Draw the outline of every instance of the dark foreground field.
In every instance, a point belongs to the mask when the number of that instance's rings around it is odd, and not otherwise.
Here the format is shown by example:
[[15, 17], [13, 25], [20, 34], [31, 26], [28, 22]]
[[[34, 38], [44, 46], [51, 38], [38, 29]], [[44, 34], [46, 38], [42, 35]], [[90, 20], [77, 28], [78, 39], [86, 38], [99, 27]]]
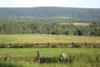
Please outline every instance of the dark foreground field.
[[[0, 63], [0, 67], [99, 67], [100, 65], [100, 49], [98, 48], [0, 48], [0, 61], [1, 59]], [[62, 52], [63, 54], [63, 52], [67, 54], [71, 57], [71, 61], [64, 63], [58, 63], [60, 62], [54, 63], [41, 63], [43, 64], [39, 63], [35, 63], [31, 61], [33, 56], [34, 58], [36, 55], [36, 53], [38, 50], [43, 57], [52, 57], [50, 58], [54, 57], [58, 57]], [[3, 59], [6, 54], [9, 54], [11, 58], [9, 61], [4, 61], [4, 59]]]

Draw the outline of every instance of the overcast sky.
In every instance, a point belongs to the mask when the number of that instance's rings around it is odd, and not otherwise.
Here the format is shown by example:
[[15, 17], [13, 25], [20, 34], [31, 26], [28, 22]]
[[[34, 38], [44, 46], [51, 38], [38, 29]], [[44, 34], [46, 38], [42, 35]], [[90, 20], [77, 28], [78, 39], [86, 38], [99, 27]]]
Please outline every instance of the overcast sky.
[[100, 0], [0, 0], [0, 7], [36, 7], [49, 6], [63, 7], [77, 7], [90, 8], [100, 8]]

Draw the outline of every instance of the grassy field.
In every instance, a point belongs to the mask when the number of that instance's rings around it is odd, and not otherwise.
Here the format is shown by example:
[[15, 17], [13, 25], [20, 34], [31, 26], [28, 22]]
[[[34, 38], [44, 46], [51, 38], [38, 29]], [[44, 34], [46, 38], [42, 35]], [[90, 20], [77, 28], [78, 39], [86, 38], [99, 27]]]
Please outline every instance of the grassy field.
[[[64, 52], [71, 56], [72, 57], [74, 57], [73, 62], [64, 64], [57, 63], [49, 64], [43, 64], [31, 63], [31, 64], [26, 61], [21, 60], [21, 61], [16, 60], [18, 61], [16, 62], [15, 63], [13, 62], [10, 63], [10, 62], [5, 63], [4, 61], [4, 64], [17, 64], [17, 62], [19, 62], [18, 64], [24, 65], [22, 66], [25, 67], [98, 67], [100, 66], [99, 61], [100, 63], [100, 49], [98, 48], [18, 48], [20, 49], [16, 48], [1, 48], [0, 51], [0, 58], [4, 58], [2, 57], [7, 54], [11, 55], [11, 57], [26, 57], [24, 58], [36, 56], [36, 52], [39, 51], [40, 51], [41, 55], [45, 57], [49, 57], [58, 56], [62, 53]], [[1, 65], [3, 65], [3, 62], [2, 63]]]
[[14, 35], [10, 34], [6, 34], [8, 35], [0, 35], [0, 43], [73, 43], [71, 42], [78, 43], [86, 43], [84, 42], [89, 43], [100, 43], [100, 37], [98, 36], [73, 36], [59, 35], [48, 35], [42, 34], [44, 35], [36, 34], [12, 34]]
[[[12, 48], [8, 47], [10, 48], [0, 48], [0, 67], [100, 67], [100, 49], [98, 48]], [[99, 46], [100, 40], [100, 36], [74, 36], [58, 35], [50, 35], [40, 34], [42, 35], [38, 34], [10, 34], [4, 35], [4, 34], [2, 35], [1, 33], [0, 38], [0, 45], [2, 45], [9, 44], [9, 43], [16, 46], [16, 45], [20, 45], [18, 44], [14, 44], [17, 43], [25, 43], [27, 46], [27, 43], [29, 43], [28, 45], [32, 43], [51, 43], [50, 45], [52, 45], [52, 43], [58, 43], [56, 45], [60, 43], [92, 43], [96, 45], [98, 45], [94, 43], [98, 43]], [[40, 51], [40, 54], [44, 57], [56, 57], [54, 56], [58, 57], [62, 52], [66, 53], [72, 58], [72, 62], [68, 62], [64, 64], [65, 63], [55, 63], [45, 64], [47, 63], [42, 64], [34, 63], [30, 63], [30, 61], [26, 61], [26, 59], [30, 60], [30, 57], [35, 57], [37, 51]], [[11, 57], [11, 60], [9, 61], [4, 61], [3, 59], [5, 55], [7, 55], [8, 53]]]
[[99, 52], [100, 49], [98, 48], [0, 48], [0, 57], [5, 56], [3, 55], [9, 54], [14, 57], [28, 57], [36, 55], [36, 52], [39, 51], [40, 51], [42, 55], [47, 56], [56, 56], [64, 52], [65, 52], [72, 55], [77, 54], [81, 54], [81, 53], [95, 55], [96, 54], [100, 54], [100, 50]]

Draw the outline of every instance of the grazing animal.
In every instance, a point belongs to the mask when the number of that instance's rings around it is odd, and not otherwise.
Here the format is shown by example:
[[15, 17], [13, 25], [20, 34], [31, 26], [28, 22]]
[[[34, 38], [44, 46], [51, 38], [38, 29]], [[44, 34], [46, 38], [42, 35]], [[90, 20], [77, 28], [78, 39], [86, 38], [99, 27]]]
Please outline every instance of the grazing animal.
[[9, 61], [11, 58], [11, 57], [8, 53], [4, 58], [5, 61]]
[[34, 62], [41, 63], [52, 63], [53, 61], [53, 59], [49, 57], [44, 57], [40, 56], [40, 52], [38, 50], [37, 55], [34, 59]]
[[70, 60], [70, 58], [68, 54], [64, 53], [62, 53], [59, 57], [59, 61], [62, 62], [66, 62]]
[[34, 59], [34, 62], [40, 62], [40, 53], [41, 52], [37, 51], [37, 55]]
[[64, 53], [63, 53], [58, 57], [43, 57], [41, 56], [39, 51], [38, 50], [37, 55], [34, 59], [34, 62], [41, 63], [51, 63], [64, 62], [62, 63], [70, 61], [70, 56], [68, 54]]

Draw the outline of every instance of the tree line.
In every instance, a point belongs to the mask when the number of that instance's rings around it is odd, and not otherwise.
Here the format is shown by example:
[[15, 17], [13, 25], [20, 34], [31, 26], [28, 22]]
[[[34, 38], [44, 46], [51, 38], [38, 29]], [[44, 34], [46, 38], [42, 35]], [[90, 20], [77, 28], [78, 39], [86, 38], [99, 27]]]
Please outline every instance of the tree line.
[[32, 19], [34, 20], [30, 19], [32, 20], [28, 19], [29, 20], [23, 19], [3, 19], [1, 20], [0, 21], [0, 34], [50, 34], [54, 35], [52, 34], [57, 35], [70, 35], [85, 36], [89, 36], [87, 35], [92, 36], [100, 36], [100, 28], [99, 26], [100, 24], [95, 22], [96, 23], [92, 23], [88, 26], [73, 25], [72, 23], [77, 21], [73, 21], [67, 20], [69, 21], [63, 20], [61, 20], [59, 19], [55, 21], [52, 21], [52, 19], [50, 20], [42, 19], [44, 20]]

